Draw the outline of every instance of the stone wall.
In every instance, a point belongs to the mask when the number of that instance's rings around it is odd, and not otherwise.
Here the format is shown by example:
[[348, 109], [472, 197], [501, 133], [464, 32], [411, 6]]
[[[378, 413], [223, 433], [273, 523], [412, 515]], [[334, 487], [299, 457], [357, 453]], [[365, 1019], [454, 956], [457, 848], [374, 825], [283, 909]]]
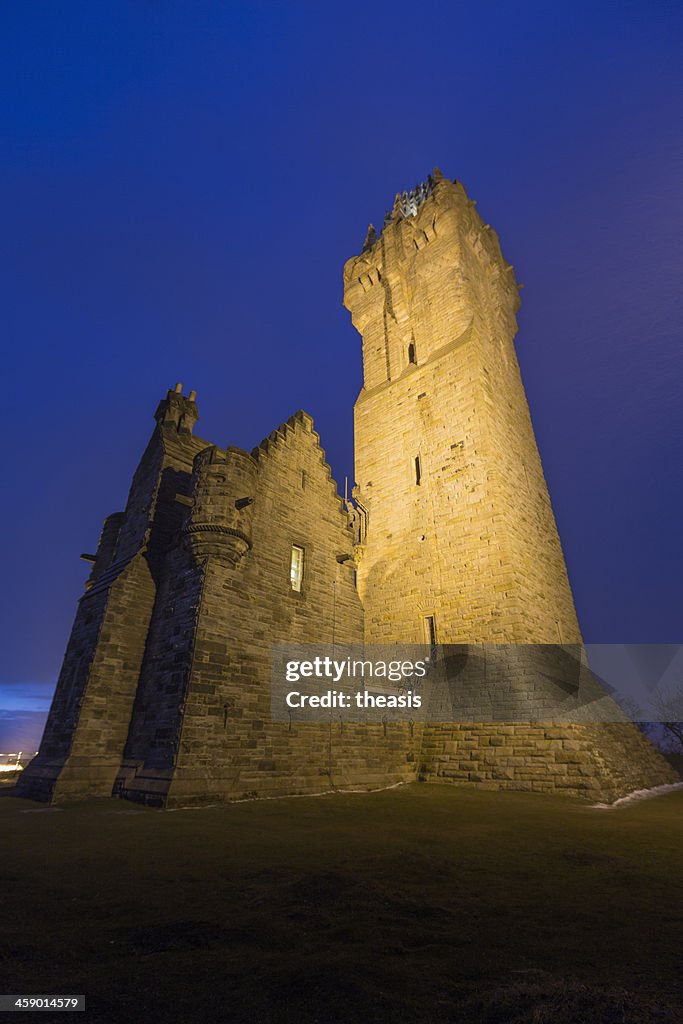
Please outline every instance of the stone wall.
[[[407, 215], [399, 197], [378, 239], [372, 230], [360, 255], [346, 262], [344, 301], [363, 340], [364, 384], [355, 406], [356, 500], [364, 515], [356, 549], [359, 593], [365, 610], [365, 642], [428, 643], [427, 617], [433, 617], [438, 644], [581, 644], [581, 638], [564, 560], [514, 348], [519, 295], [512, 267], [503, 259], [496, 233], [482, 220], [461, 184], [445, 180], [439, 171]], [[524, 700], [511, 724], [490, 722], [453, 725], [442, 722], [424, 727], [419, 776], [427, 780], [475, 783], [489, 787], [531, 789], [611, 798], [637, 786], [671, 782], [677, 776], [632, 724], [543, 726], [536, 717], [524, 725]], [[536, 677], [524, 667], [520, 684], [533, 697]], [[519, 666], [507, 665], [508, 678], [514, 680]]]
[[474, 784], [480, 788], [540, 792], [610, 802], [635, 790], [680, 781], [676, 773], [633, 725], [617, 723], [545, 725], [541, 723], [517, 724], [488, 722], [477, 724], [431, 725], [425, 727], [419, 772], [422, 781], [461, 784]]
[[572, 597], [514, 349], [518, 292], [511, 267], [503, 259], [495, 232], [484, 224], [462, 187], [439, 178], [433, 192], [414, 217], [392, 217], [377, 241], [345, 267], [345, 301], [363, 338], [365, 382], [355, 407], [357, 498], [368, 511], [368, 534], [359, 550], [358, 586], [366, 614], [366, 640], [424, 642], [423, 616], [435, 615], [438, 642], [577, 642], [580, 638]]
[[166, 547], [177, 520], [177, 503], [169, 495], [188, 487], [194, 456], [207, 445], [192, 436], [191, 428], [197, 418], [195, 402], [171, 391], [156, 413], [157, 425], [134, 476], [124, 512], [109, 516], [105, 521], [93, 567], [77, 612], [39, 753], [23, 773], [18, 788], [20, 793], [40, 800], [110, 794], [121, 765], [121, 757], [131, 719]]
[[[299, 413], [276, 431], [250, 455], [234, 449], [201, 454], [195, 462], [195, 499], [171, 573], [174, 607], [160, 616], [161, 630], [149, 653], [162, 658], [172, 640], [164, 633], [171, 622], [183, 654], [186, 680], [181, 700], [183, 710], [174, 762], [136, 745], [132, 738], [138, 726], [134, 719], [127, 755], [139, 760], [134, 773], [124, 771], [119, 788], [120, 794], [149, 802], [190, 803], [258, 795], [317, 792], [340, 786], [361, 787], [395, 782], [415, 769], [415, 752], [409, 761], [409, 727], [394, 728], [386, 737], [382, 726], [353, 726], [339, 722], [278, 724], [270, 722], [271, 644], [279, 642], [325, 644], [358, 642], [363, 632], [362, 611], [354, 586], [351, 532], [310, 416]], [[301, 593], [292, 589], [290, 578], [292, 544], [304, 548], [305, 564]], [[160, 663], [153, 670], [152, 699], [147, 702], [156, 724], [159, 720]], [[178, 593], [189, 588], [193, 595], [179, 615]], [[178, 706], [177, 689], [170, 686], [169, 714]], [[235, 505], [247, 497], [253, 500], [234, 516]], [[234, 532], [201, 531], [201, 523]], [[231, 522], [217, 521], [230, 509]]]
[[[187, 804], [244, 797], [382, 786], [414, 776], [419, 755], [418, 739], [409, 725], [351, 724], [336, 718], [317, 724], [295, 720], [279, 724], [270, 722], [271, 644], [280, 642], [336, 645], [363, 641], [363, 611], [355, 588], [352, 531], [310, 417], [300, 411], [249, 454], [236, 448], [220, 449], [194, 437], [187, 425], [187, 409], [195, 404], [171, 391], [157, 413], [158, 425], [135, 474], [125, 512], [107, 520], [93, 570], [81, 601], [40, 753], [22, 776], [21, 792], [41, 800], [114, 794], [154, 805]], [[301, 592], [292, 589], [290, 571], [293, 544], [305, 550]]]

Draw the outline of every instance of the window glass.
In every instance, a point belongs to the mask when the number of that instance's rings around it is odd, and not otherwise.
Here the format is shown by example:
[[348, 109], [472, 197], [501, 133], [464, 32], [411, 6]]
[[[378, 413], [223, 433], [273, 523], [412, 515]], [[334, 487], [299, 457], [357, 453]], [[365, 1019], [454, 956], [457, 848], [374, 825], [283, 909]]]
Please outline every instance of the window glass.
[[291, 555], [290, 581], [292, 590], [301, 593], [304, 568], [304, 548], [293, 544]]

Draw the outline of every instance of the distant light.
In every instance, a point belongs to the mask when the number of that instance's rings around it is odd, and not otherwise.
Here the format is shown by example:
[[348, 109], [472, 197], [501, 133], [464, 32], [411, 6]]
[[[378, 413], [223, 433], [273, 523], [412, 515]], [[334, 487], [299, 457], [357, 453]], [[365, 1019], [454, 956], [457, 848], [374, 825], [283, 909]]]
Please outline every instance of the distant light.
[[[0, 758], [4, 758], [11, 759], [11, 763], [0, 764], [0, 772], [14, 772], [23, 770], [24, 766], [20, 763], [24, 754], [23, 750], [18, 752], [4, 754], [0, 753]], [[26, 755], [26, 759], [30, 760], [39, 752], [34, 752], [32, 755]]]

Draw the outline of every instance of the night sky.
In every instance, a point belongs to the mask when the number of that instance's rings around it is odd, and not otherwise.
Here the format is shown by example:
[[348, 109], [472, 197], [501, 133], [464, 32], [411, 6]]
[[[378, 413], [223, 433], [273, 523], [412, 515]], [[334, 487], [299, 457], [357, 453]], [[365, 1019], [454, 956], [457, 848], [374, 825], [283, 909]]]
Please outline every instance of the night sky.
[[4, 4], [1, 15], [3, 258], [2, 283], [4, 456], [1, 709], [35, 709], [54, 684], [88, 566], [77, 555], [95, 549], [103, 516], [123, 508], [132, 474], [153, 426], [155, 404], [177, 380], [198, 391], [199, 435], [214, 443], [251, 447], [300, 407], [312, 413], [339, 486], [352, 471], [352, 406], [361, 383], [360, 341], [341, 302], [343, 261], [360, 251], [369, 221], [379, 225], [396, 192], [423, 180], [435, 165], [464, 183], [524, 285], [517, 348], [584, 635], [590, 642], [681, 642], [683, 407], [681, 332], [681, 60], [683, 9], [678, 3], [314, 3], [47, 2]]

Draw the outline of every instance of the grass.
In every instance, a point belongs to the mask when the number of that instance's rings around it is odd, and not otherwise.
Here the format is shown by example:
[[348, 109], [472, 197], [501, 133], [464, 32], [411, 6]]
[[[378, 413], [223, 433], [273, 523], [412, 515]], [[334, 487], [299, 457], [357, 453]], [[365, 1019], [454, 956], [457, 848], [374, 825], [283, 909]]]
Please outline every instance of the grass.
[[359, 1024], [400, 1021], [404, 1024], [546, 1024], [647, 1024], [680, 1021], [683, 853], [683, 791], [612, 811], [598, 811], [578, 802], [528, 794], [482, 792], [465, 788], [414, 785], [383, 792], [257, 802], [197, 810], [159, 812], [118, 801], [95, 801], [48, 811], [26, 801], [0, 798], [0, 854], [3, 871], [0, 992], [86, 993], [88, 1022], [257, 1022], [263, 1024]]

